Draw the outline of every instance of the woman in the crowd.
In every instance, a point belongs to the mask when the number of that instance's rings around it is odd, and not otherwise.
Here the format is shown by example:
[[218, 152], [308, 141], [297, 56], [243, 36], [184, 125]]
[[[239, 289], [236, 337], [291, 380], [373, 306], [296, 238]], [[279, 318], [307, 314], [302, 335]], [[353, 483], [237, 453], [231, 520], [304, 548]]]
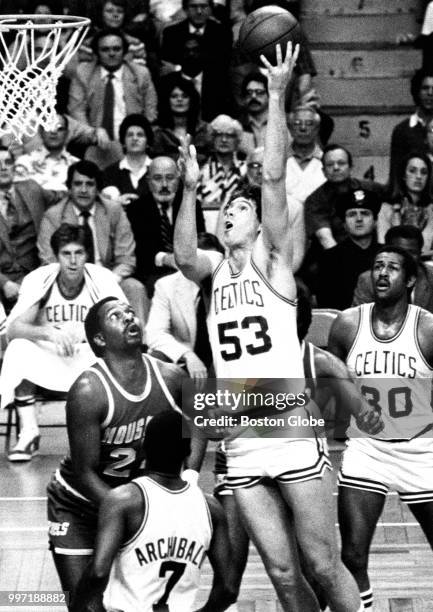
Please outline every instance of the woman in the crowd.
[[432, 165], [429, 156], [419, 152], [411, 152], [403, 159], [394, 185], [390, 185], [390, 191], [386, 202], [382, 204], [378, 220], [377, 229], [379, 243], [384, 241], [384, 236], [390, 227], [403, 224], [416, 226], [422, 231], [424, 242], [423, 254], [431, 251], [433, 244], [433, 207], [431, 190]]
[[199, 116], [200, 108], [200, 97], [192, 81], [185, 78], [177, 72], [167, 75], [161, 79], [158, 94], [159, 105], [157, 126], [154, 131], [154, 142], [153, 151], [155, 157], [162, 155], [171, 157], [177, 161], [178, 155], [178, 149], [181, 144], [181, 139], [190, 134], [192, 138], [192, 143], [196, 146], [199, 163], [203, 163], [210, 153], [210, 133], [208, 124], [200, 120]]
[[125, 154], [121, 160], [107, 167], [103, 174], [103, 186], [102, 195], [118, 201], [125, 206], [144, 194], [147, 190], [146, 174], [151, 161], [147, 151], [152, 147], [153, 139], [153, 132], [149, 122], [142, 114], [129, 114], [121, 123], [119, 129], [119, 139]]

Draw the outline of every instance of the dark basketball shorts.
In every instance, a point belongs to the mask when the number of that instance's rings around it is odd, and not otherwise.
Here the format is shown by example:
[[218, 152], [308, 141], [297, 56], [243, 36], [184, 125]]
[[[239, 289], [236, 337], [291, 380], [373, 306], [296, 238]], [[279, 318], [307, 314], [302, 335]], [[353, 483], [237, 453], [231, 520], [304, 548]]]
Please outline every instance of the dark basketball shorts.
[[48, 501], [47, 508], [49, 549], [57, 554], [68, 555], [92, 555], [97, 528], [97, 510], [91, 502], [80, 498], [58, 481], [54, 474], [47, 488]]

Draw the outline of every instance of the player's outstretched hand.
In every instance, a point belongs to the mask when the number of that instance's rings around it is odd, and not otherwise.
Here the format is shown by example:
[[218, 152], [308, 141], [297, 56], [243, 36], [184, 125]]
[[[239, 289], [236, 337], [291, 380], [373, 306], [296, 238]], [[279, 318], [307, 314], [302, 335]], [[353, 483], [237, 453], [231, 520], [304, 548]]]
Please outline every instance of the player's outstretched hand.
[[368, 404], [364, 403], [356, 419], [357, 425], [362, 431], [370, 435], [376, 435], [382, 431], [384, 427], [384, 424], [382, 419], [380, 413]]
[[277, 63], [274, 67], [265, 56], [261, 54], [260, 58], [265, 67], [268, 80], [268, 87], [269, 93], [275, 91], [280, 93], [285, 91], [290, 80], [296, 63], [299, 52], [299, 45], [298, 43], [292, 51], [292, 43], [290, 40], [287, 44], [284, 60], [282, 57], [282, 52], [280, 44], [276, 44], [276, 59]]
[[200, 171], [197, 159], [197, 155], [195, 147], [191, 143], [191, 138], [188, 134], [185, 138], [181, 139], [181, 145], [179, 148], [179, 158], [177, 163], [184, 185], [185, 189], [195, 189], [198, 183]]

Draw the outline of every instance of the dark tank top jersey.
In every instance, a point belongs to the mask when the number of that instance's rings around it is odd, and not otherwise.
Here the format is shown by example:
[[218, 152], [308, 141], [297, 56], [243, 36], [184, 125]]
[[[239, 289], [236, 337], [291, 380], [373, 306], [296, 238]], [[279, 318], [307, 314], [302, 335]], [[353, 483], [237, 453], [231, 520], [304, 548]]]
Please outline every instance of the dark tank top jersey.
[[[143, 475], [145, 464], [145, 459], [142, 447], [145, 430], [148, 423], [152, 416], [164, 411], [178, 408], [162, 377], [157, 362], [148, 356], [142, 355], [146, 370], [146, 383], [143, 392], [139, 395], [132, 395], [120, 386], [111, 373], [103, 360], [99, 359], [88, 371], [94, 373], [100, 381], [106, 393], [108, 409], [106, 417], [101, 426], [101, 437], [100, 464], [97, 472], [99, 477], [110, 487], [114, 487], [124, 484], [133, 478]], [[77, 487], [70, 457], [65, 457], [62, 461], [60, 468], [60, 475], [67, 485], [76, 491]]]

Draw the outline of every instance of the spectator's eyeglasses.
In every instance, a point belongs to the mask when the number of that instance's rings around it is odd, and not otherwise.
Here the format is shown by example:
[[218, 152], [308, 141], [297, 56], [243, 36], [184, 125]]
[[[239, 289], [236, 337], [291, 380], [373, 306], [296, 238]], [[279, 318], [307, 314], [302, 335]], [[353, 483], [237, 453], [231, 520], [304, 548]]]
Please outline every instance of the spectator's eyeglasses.
[[258, 162], [251, 162], [247, 164], [247, 167], [250, 169], [258, 169], [262, 168], [262, 164]]
[[208, 8], [210, 4], [206, 3], [201, 3], [203, 4], [194, 4], [196, 5], [189, 4], [187, 8], [191, 10], [204, 10]]
[[215, 132], [214, 135], [223, 138], [236, 138], [236, 134], [234, 133], [219, 132]]
[[13, 160], [10, 158], [6, 158], [4, 159], [0, 159], [0, 167], [4, 167], [8, 169], [14, 166], [14, 160]]
[[302, 120], [296, 120], [293, 122], [293, 126], [296, 127], [313, 127], [315, 124], [316, 123], [312, 120], [300, 121]]
[[259, 97], [266, 95], [266, 90], [252, 89], [246, 89], [246, 94], [250, 97], [254, 96]]
[[107, 47], [105, 46], [101, 46], [103, 47], [99, 47], [99, 51], [102, 52], [108, 52], [112, 51], [117, 52], [121, 52], [123, 48], [122, 46], [111, 46]]

